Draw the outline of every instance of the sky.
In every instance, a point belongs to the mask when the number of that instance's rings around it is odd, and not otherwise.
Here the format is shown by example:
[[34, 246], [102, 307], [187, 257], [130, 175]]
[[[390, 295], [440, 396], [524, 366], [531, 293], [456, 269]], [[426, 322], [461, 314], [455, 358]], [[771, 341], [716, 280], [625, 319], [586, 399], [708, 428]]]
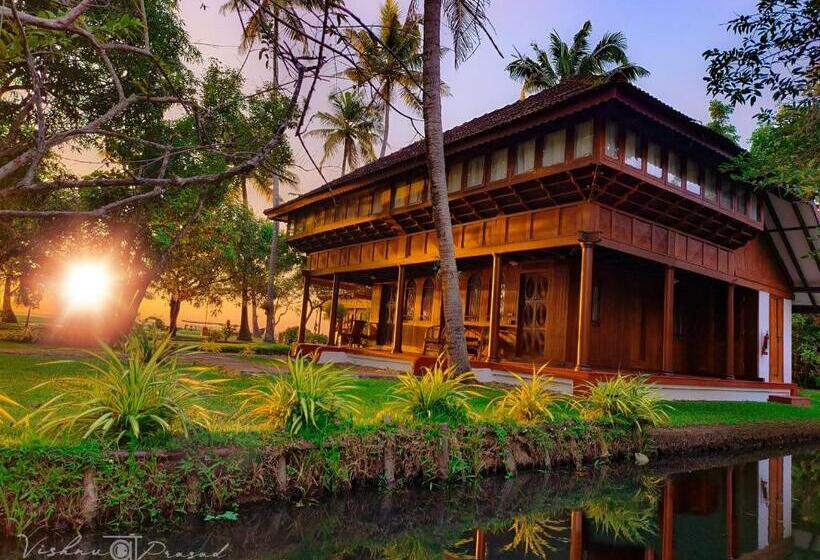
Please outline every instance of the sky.
[[[567, 43], [587, 19], [591, 20], [593, 44], [606, 31], [621, 31], [627, 36], [629, 58], [648, 69], [652, 73], [635, 84], [691, 117], [704, 122], [708, 120], [707, 107], [709, 99], [703, 79], [708, 67], [701, 54], [708, 48], [726, 48], [737, 44], [737, 38], [725, 30], [725, 23], [737, 14], [754, 12], [754, 0], [690, 0], [677, 2], [640, 0], [494, 0], [487, 12], [495, 30], [494, 39], [504, 56], [500, 56], [486, 40], [470, 60], [455, 69], [452, 55], [446, 56], [442, 66], [443, 78], [453, 94], [443, 100], [443, 123], [448, 128], [517, 100], [521, 86], [509, 78], [504, 70], [516, 48], [525, 54], [530, 54], [530, 43], [547, 44], [549, 33], [555, 29]], [[238, 50], [242, 27], [235, 15], [220, 15], [221, 0], [181, 0], [180, 12], [191, 38], [203, 55], [202, 72], [210, 58], [219, 59], [223, 64], [237, 68], [243, 65], [249, 92], [270, 78], [270, 72], [253, 52], [248, 58]], [[306, 153], [298, 145], [294, 147], [299, 185], [283, 196], [290, 197], [317, 187], [323, 182], [319, 173], [312, 168]], [[388, 151], [394, 151], [419, 138], [409, 121], [393, 113]], [[747, 140], [754, 127], [754, 115], [759, 108], [738, 107], [733, 119], [743, 141]], [[339, 78], [332, 78], [321, 84], [314, 98], [311, 112], [327, 109], [327, 96], [336, 88], [349, 85]], [[347, 0], [347, 5], [365, 21], [376, 22], [380, 0]], [[167, 305], [154, 300], [143, 307], [143, 314], [167, 315]], [[328, 180], [338, 177], [340, 170], [338, 160], [328, 162], [322, 170]], [[183, 306], [182, 319], [202, 320], [206, 312]], [[238, 308], [226, 305], [218, 319], [238, 321]], [[260, 213], [269, 203], [253, 192], [251, 198], [254, 208]], [[308, 147], [317, 160], [322, 158], [318, 140], [309, 140]], [[293, 313], [283, 321], [283, 327], [295, 324], [297, 317]], [[404, 9], [408, 0], [398, 0]]]

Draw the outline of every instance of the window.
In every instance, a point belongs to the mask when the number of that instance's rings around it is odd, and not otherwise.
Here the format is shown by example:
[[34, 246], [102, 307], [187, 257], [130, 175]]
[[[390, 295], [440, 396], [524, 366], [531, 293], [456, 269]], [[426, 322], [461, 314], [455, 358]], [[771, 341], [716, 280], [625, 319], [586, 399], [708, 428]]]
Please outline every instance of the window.
[[625, 137], [625, 163], [630, 166], [638, 169], [642, 168], [643, 162], [643, 157], [640, 139], [636, 133], [632, 131], [627, 131]]
[[434, 290], [434, 285], [431, 278], [426, 278], [423, 284], [421, 300], [421, 304], [420, 319], [426, 321], [432, 319], [432, 314]]
[[715, 202], [717, 198], [717, 179], [716, 175], [712, 169], [706, 168], [704, 171], [704, 195], [707, 200]]
[[417, 289], [415, 279], [406, 280], [405, 289], [405, 294], [403, 314], [403, 319], [408, 320], [412, 320], [414, 317], [414, 313], [416, 297], [416, 291]]
[[535, 165], [535, 140], [533, 139], [518, 144], [516, 150], [516, 162], [515, 173], [520, 174], [533, 170]]
[[422, 202], [424, 193], [425, 182], [426, 181], [422, 178], [412, 182], [410, 186], [409, 196], [408, 201], [408, 205], [412, 205], [417, 204]]
[[725, 180], [721, 182], [720, 189], [720, 207], [727, 209], [732, 209], [732, 187], [729, 182]]
[[468, 279], [465, 306], [465, 320], [476, 321], [480, 319], [481, 280], [480, 273], [473, 273]]
[[679, 157], [675, 152], [669, 151], [668, 156], [667, 182], [674, 186], [681, 187], [681, 162]]
[[507, 178], [508, 173], [508, 150], [505, 148], [494, 151], [491, 155], [490, 177], [490, 181], [498, 181]]
[[662, 152], [660, 146], [653, 142], [648, 142], [647, 159], [647, 174], [660, 178], [663, 174], [662, 163]]
[[471, 159], [468, 163], [467, 176], [467, 188], [475, 187], [484, 183], [484, 164], [485, 158], [483, 155]]
[[410, 185], [406, 183], [396, 186], [393, 207], [398, 208], [406, 207], [408, 204]]
[[294, 233], [295, 225], [293, 218], [292, 218], [288, 220], [287, 225], [287, 235], [291, 237]]
[[344, 219], [345, 210], [344, 201], [339, 201], [337, 200], [334, 205], [334, 216], [333, 220], [337, 222]]
[[702, 191], [702, 187], [700, 177], [700, 170], [697, 162], [690, 159], [687, 163], [686, 178], [686, 188], [689, 192], [700, 195]]
[[589, 120], [575, 126], [574, 159], [591, 156], [593, 149], [593, 122]]
[[748, 193], [748, 189], [740, 187], [737, 190], [737, 211], [742, 214], [748, 215], [749, 199]]
[[384, 208], [384, 202], [386, 194], [389, 194], [389, 189], [384, 188], [377, 190], [374, 194], [373, 201], [373, 205], [372, 212], [375, 214], [382, 212]]
[[605, 142], [605, 155], [614, 159], [620, 159], [620, 125], [611, 121], [607, 121], [606, 125]]
[[546, 167], [562, 163], [565, 161], [566, 153], [566, 130], [563, 129], [547, 134], [544, 139], [544, 144], [542, 158], [542, 165]]
[[461, 191], [463, 171], [463, 162], [458, 162], [451, 165], [447, 171], [447, 187], [448, 193], [452, 193]]

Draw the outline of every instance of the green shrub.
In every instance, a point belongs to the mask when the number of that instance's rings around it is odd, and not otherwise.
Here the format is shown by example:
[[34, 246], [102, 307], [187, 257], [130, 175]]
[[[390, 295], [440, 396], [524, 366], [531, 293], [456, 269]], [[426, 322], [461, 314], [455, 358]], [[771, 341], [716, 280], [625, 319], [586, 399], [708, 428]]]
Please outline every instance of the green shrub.
[[289, 354], [290, 350], [290, 346], [288, 344], [272, 343], [258, 346], [255, 350], [257, 354], [264, 355], [285, 355]]
[[215, 341], [208, 340], [204, 342], [199, 345], [199, 350], [203, 352], [212, 353], [222, 353], [223, 349], [220, 343]]
[[468, 400], [479, 395], [471, 381], [475, 379], [472, 372], [457, 374], [454, 367], [444, 367], [444, 355], [440, 355], [432, 368], [423, 368], [422, 376], [417, 376], [412, 373], [403, 374], [398, 377], [399, 382], [393, 392], [393, 398], [390, 408], [401, 417], [412, 418], [418, 420], [437, 422], [463, 423], [469, 414]]
[[298, 326], [293, 326], [287, 328], [281, 332], [280, 337], [280, 342], [288, 345], [292, 344], [296, 342], [298, 338]]
[[27, 326], [29, 327], [7, 328], [0, 330], [0, 340], [9, 342], [30, 343], [38, 343], [40, 336], [39, 330], [33, 326]]
[[359, 399], [351, 393], [355, 388], [355, 379], [348, 371], [340, 369], [332, 363], [318, 364], [306, 357], [300, 355], [282, 362], [288, 372], [281, 377], [265, 379], [262, 383], [236, 394], [245, 399], [240, 408], [240, 415], [246, 419], [259, 422], [267, 428], [287, 431], [294, 436], [305, 430], [323, 430], [344, 417], [356, 414], [356, 404]]
[[541, 374], [548, 364], [544, 364], [537, 371], [533, 365], [533, 372], [529, 381], [524, 380], [520, 375], [510, 372], [518, 382], [516, 386], [509, 388], [501, 395], [492, 400], [489, 407], [495, 407], [495, 411], [500, 417], [510, 419], [522, 423], [534, 423], [554, 420], [550, 406], [560, 401], [563, 397], [549, 388], [554, 378], [545, 376]]
[[209, 342], [220, 342], [224, 336], [220, 330], [210, 329], [205, 329], [204, 327], [203, 332], [204, 338]]
[[252, 356], [256, 355], [255, 348], [251, 345], [244, 345], [239, 353], [242, 356]]
[[620, 374], [608, 381], [587, 383], [585, 387], [587, 393], [574, 401], [573, 407], [577, 409], [583, 419], [612, 425], [633, 426], [639, 433], [645, 425], [655, 426], [668, 420], [668, 405], [660, 399], [655, 388], [647, 380], [647, 376], [625, 376]]
[[96, 434], [102, 438], [112, 438], [118, 445], [125, 439], [133, 444], [142, 438], [181, 429], [186, 438], [193, 425], [208, 429], [212, 413], [206, 406], [206, 398], [213, 390], [214, 381], [203, 381], [192, 376], [200, 368], [184, 368], [177, 364], [177, 358], [188, 352], [187, 348], [171, 349], [171, 338], [166, 336], [147, 352], [139, 341], [129, 341], [124, 346], [126, 353], [125, 361], [110, 347], [103, 345], [104, 354], [95, 355], [96, 361], [82, 362], [97, 375], [51, 381], [35, 386], [32, 391], [53, 382], [72, 384], [72, 390], [56, 395], [28, 417], [35, 420], [39, 432], [47, 434], [66, 432], [80, 435], [84, 439]]
[[820, 388], [820, 321], [816, 315], [795, 313], [792, 317], [794, 358], [793, 363], [794, 381], [803, 388]]

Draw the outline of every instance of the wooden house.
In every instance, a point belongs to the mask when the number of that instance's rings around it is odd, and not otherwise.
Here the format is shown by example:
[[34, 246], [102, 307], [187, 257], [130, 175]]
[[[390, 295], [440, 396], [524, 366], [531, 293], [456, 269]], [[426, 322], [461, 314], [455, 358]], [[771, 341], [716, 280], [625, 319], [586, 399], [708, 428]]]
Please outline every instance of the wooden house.
[[[792, 308], [816, 310], [820, 301], [820, 273], [817, 256], [809, 257], [820, 222], [816, 207], [780, 196], [756, 192], [721, 173], [720, 165], [741, 151], [734, 143], [616, 76], [613, 80], [575, 79], [474, 119], [445, 132], [447, 179], [466, 326], [477, 374], [503, 382], [506, 371], [529, 371], [532, 363], [546, 363], [567, 392], [584, 381], [622, 370], [649, 373], [671, 398], [730, 398], [764, 400], [772, 395], [787, 398], [793, 394], [790, 360]], [[362, 335], [339, 345], [338, 321], [331, 317], [329, 345], [319, 350], [329, 359], [420, 367], [436, 356], [441, 318], [440, 288], [436, 278], [438, 254], [422, 142], [417, 142], [270, 210], [268, 217], [286, 222], [288, 243], [307, 254], [305, 297], [312, 282], [331, 283], [337, 296], [341, 282], [369, 286], [371, 308]]]

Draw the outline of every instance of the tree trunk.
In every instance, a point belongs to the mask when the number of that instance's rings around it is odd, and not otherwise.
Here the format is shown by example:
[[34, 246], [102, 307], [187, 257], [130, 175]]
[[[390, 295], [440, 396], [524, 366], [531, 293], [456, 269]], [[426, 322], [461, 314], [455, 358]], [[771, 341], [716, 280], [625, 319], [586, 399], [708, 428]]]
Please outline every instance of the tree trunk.
[[169, 303], [169, 333], [172, 337], [176, 336], [178, 328], [178, 318], [181, 307], [181, 301], [177, 298], [172, 298]]
[[458, 281], [458, 272], [454, 249], [452, 225], [446, 180], [441, 105], [440, 46], [441, 0], [424, 0], [423, 89], [423, 110], [428, 173], [431, 183], [431, 194], [434, 222], [438, 240], [444, 317], [447, 344], [446, 348], [449, 364], [462, 373], [470, 370]]
[[390, 102], [390, 92], [389, 88], [384, 96], [383, 102], [385, 103], [383, 125], [383, 135], [382, 144], [380, 152], [380, 157], [385, 157], [388, 141], [389, 128], [391, 108]]
[[261, 330], [259, 326], [258, 319], [257, 309], [258, 305], [256, 292], [252, 290], [251, 295], [251, 321], [253, 337], [259, 337]]
[[243, 281], [241, 299], [241, 317], [239, 331], [237, 335], [237, 340], [244, 341], [252, 341], [252, 334], [249, 327], [248, 308], [248, 291], [246, 283]]
[[[278, 221], [274, 220], [269, 258], [266, 297], [263, 308], [266, 314], [266, 325], [263, 339], [267, 342], [275, 342], [275, 301], [276, 297], [275, 288], [275, 281], [278, 265], [278, 255], [279, 225]], [[279, 196], [279, 177], [274, 174], [272, 186], [272, 199], [273, 207], [278, 206]]]
[[341, 176], [344, 176], [346, 173], [346, 165], [348, 160], [351, 147], [351, 141], [348, 137], [344, 140], [343, 151], [343, 158], [341, 170]]
[[2, 307], [2, 311], [0, 314], [0, 322], [7, 323], [19, 323], [13, 311], [11, 304], [12, 294], [12, 281], [11, 274], [7, 271], [4, 277], [4, 285]]
[[241, 180], [241, 188], [242, 202], [244, 207], [249, 208], [248, 196], [247, 185], [247, 178], [243, 176]]

